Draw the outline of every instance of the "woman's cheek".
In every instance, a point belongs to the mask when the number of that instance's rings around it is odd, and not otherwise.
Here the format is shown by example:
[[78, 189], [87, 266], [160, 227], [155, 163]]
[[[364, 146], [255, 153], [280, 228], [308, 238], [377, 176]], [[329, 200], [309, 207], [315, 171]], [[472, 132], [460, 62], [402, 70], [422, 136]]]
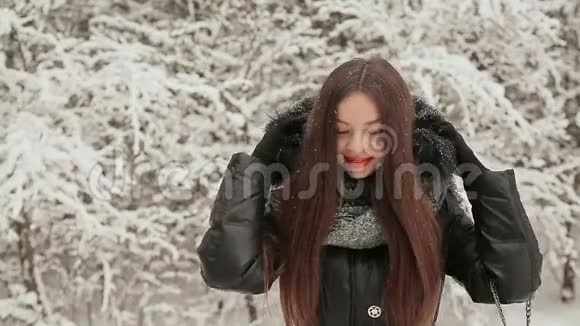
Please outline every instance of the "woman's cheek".
[[374, 167], [375, 169], [379, 168], [383, 164], [385, 156], [383, 155], [384, 156], [377, 157], [375, 163], [374, 162]]
[[381, 133], [377, 135], [373, 135], [368, 139], [367, 146], [369, 153], [376, 157], [377, 157], [381, 156], [384, 151], [385, 148], [384, 137]]

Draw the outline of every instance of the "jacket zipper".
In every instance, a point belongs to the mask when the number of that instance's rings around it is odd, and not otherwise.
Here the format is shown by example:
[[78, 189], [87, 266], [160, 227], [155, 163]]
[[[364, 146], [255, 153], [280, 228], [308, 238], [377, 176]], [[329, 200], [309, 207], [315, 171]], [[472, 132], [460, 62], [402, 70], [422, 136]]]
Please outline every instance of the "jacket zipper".
[[350, 273], [349, 271], [350, 277], [350, 306], [351, 304], [350, 311], [350, 323], [349, 321], [350, 326], [356, 326], [357, 316], [356, 298], [354, 294], [356, 290], [356, 267], [354, 259], [354, 254], [352, 250], [348, 250], [349, 255]]

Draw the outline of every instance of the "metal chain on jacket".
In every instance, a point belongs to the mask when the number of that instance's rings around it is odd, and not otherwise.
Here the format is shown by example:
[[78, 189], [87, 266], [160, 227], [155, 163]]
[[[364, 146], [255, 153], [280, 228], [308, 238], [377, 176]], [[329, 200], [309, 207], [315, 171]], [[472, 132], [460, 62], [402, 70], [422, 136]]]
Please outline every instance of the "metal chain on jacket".
[[[507, 325], [504, 313], [500, 302], [498, 293], [495, 284], [494, 280], [489, 279], [489, 282], [492, 294], [502, 322], [503, 326], [507, 326]], [[533, 297], [533, 293], [532, 295], [526, 302], [526, 326], [530, 326], [531, 324], [531, 305]]]

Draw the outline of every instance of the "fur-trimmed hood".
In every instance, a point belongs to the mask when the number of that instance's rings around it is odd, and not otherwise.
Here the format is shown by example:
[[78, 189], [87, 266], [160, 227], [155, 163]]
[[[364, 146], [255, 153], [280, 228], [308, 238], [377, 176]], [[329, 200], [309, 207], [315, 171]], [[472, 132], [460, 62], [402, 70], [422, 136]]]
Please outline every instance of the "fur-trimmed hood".
[[[434, 129], [438, 122], [446, 121], [445, 117], [441, 111], [437, 109], [420, 96], [414, 96], [415, 112], [415, 120], [414, 141], [415, 163], [419, 166], [426, 164], [437, 168], [441, 177], [438, 185], [434, 185], [430, 177], [421, 176], [421, 183], [424, 189], [429, 195], [436, 211], [440, 208], [451, 188], [455, 188], [453, 174], [458, 170], [455, 155], [455, 149], [451, 141], [438, 135]], [[265, 128], [267, 132], [276, 124], [284, 126], [281, 148], [275, 160], [291, 169], [294, 158], [302, 142], [306, 121], [315, 101], [314, 97], [305, 97], [296, 101], [287, 108], [269, 115], [269, 120]], [[274, 180], [275, 184], [280, 180]]]

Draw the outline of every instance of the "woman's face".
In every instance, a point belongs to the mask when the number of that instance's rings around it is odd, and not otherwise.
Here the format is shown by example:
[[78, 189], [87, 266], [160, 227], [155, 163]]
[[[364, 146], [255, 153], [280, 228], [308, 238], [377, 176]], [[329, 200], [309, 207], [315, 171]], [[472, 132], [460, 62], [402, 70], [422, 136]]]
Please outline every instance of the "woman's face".
[[339, 102], [337, 109], [337, 156], [338, 162], [347, 172], [352, 178], [363, 178], [373, 173], [378, 166], [383, 162], [385, 154], [384, 149], [384, 137], [387, 135], [385, 126], [379, 115], [379, 110], [373, 99], [361, 91], [357, 91], [350, 94]]

